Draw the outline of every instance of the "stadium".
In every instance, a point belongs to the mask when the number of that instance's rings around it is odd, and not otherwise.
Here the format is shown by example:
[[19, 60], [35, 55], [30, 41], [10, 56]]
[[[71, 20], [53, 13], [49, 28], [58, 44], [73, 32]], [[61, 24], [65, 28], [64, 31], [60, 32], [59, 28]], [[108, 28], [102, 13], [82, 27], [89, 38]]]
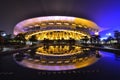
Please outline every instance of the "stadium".
[[95, 33], [99, 31], [99, 29], [98, 25], [97, 25], [93, 22], [89, 20], [81, 18], [74, 17], [62, 16], [47, 16], [45, 17], [38, 17], [25, 20], [20, 22], [15, 26], [14, 31], [14, 35], [18, 35], [20, 33], [26, 33], [25, 36], [26, 39], [29, 40], [31, 36], [35, 35], [36, 39], [39, 40], [49, 39], [50, 40], [62, 40], [60, 39], [68, 40], [70, 39], [79, 40], [85, 36], [88, 36], [86, 37], [90, 38], [90, 35]]
[[[77, 41], [84, 38], [86, 35], [88, 38], [92, 37], [90, 36], [99, 32], [99, 28], [95, 23], [91, 21], [86, 19], [73, 17], [63, 16], [48, 16], [44, 17], [38, 17], [29, 19], [22, 21], [15, 26], [14, 31], [14, 35], [22, 34], [26, 35], [24, 36], [26, 40], [30, 40], [30, 39], [33, 35], [37, 41], [45, 41], [38, 43], [39, 47], [29, 50], [25, 51], [22, 55], [23, 56], [22, 61], [20, 60], [22, 59], [17, 58], [17, 56], [21, 56], [21, 54], [21, 53], [16, 54], [14, 57], [18, 64], [31, 68], [43, 70], [66, 70], [79, 68], [84, 67], [90, 65], [96, 61], [96, 57], [94, 56], [96, 53], [96, 51], [90, 51], [90, 49], [84, 48], [83, 48], [78, 44], [76, 44], [76, 40]], [[56, 66], [58, 67], [59, 65], [59, 68], [56, 68]], [[67, 66], [69, 67], [64, 67]], [[49, 69], [48, 67], [49, 65]]]

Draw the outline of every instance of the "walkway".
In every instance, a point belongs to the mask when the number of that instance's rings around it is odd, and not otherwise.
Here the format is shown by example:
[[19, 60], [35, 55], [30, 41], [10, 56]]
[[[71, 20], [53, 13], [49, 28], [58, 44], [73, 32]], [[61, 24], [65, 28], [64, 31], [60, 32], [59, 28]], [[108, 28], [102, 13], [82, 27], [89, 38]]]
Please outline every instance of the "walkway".
[[83, 47], [90, 48], [92, 49], [90, 50], [99, 50], [107, 52], [116, 53], [114, 54], [120, 55], [120, 49], [111, 48], [107, 47], [98, 47], [94, 46], [96, 47], [92, 46], [85, 46]]

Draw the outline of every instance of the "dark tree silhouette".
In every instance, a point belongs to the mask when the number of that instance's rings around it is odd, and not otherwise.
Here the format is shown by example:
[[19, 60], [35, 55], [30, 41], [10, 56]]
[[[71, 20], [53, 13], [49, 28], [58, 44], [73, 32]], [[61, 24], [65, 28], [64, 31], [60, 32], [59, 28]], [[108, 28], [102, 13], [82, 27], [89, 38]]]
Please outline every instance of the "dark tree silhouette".
[[90, 39], [91, 44], [99, 44], [100, 40], [100, 35], [92, 35]]
[[120, 43], [120, 32], [117, 30], [114, 31], [114, 36], [117, 41], [117, 43]]
[[26, 41], [25, 36], [25, 34], [21, 33], [19, 34], [14, 38], [15, 40]]
[[25, 38], [25, 34], [21, 33], [19, 34], [16, 36], [15, 35], [14, 41], [15, 39], [18, 43], [16, 44], [21, 44], [21, 40], [23, 45], [24, 43], [25, 45], [26, 39]]
[[32, 37], [28, 40], [32, 42], [37, 41], [36, 36], [34, 35], [32, 36], [30, 36]]
[[82, 39], [86, 44], [89, 39], [88, 36], [83, 36], [83, 39]]

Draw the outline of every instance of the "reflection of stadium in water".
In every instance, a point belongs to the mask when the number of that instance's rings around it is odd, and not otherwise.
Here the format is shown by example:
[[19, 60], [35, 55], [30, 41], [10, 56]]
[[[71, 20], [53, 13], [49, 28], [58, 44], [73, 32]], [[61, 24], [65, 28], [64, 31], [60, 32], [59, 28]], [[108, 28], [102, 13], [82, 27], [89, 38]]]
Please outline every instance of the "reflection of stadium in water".
[[36, 53], [39, 54], [41, 53], [44, 54], [42, 53], [47, 54], [59, 55], [62, 54], [70, 54], [74, 53], [72, 54], [79, 52], [81, 49], [81, 47], [76, 45], [72, 46], [74, 45], [46, 45], [42, 46], [38, 48]]
[[23, 53], [19, 53], [15, 55], [14, 54], [14, 59], [15, 59], [17, 63], [23, 66], [30, 68], [42, 70], [66, 70], [80, 68], [88, 66], [94, 63], [97, 59], [95, 55], [96, 53], [96, 51], [92, 51], [88, 48], [83, 48], [77, 45], [57, 45], [59, 44], [55, 45], [46, 45], [44, 44], [37, 48], [32, 50], [29, 50]]

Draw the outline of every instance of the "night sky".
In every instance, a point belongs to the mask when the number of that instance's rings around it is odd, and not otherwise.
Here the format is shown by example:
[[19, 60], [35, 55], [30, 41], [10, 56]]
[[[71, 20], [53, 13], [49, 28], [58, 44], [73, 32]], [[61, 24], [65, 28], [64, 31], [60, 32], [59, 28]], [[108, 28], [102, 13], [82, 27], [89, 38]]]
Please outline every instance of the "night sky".
[[93, 21], [100, 26], [102, 31], [101, 31], [100, 35], [103, 37], [105, 37], [106, 33], [112, 32], [115, 30], [120, 30], [120, 0], [0, 0], [0, 30], [3, 30], [7, 32], [7, 33], [13, 33], [13, 29], [16, 24], [23, 20], [30, 18], [44, 16], [58, 15], [59, 16], [72, 16], [85, 18]]

